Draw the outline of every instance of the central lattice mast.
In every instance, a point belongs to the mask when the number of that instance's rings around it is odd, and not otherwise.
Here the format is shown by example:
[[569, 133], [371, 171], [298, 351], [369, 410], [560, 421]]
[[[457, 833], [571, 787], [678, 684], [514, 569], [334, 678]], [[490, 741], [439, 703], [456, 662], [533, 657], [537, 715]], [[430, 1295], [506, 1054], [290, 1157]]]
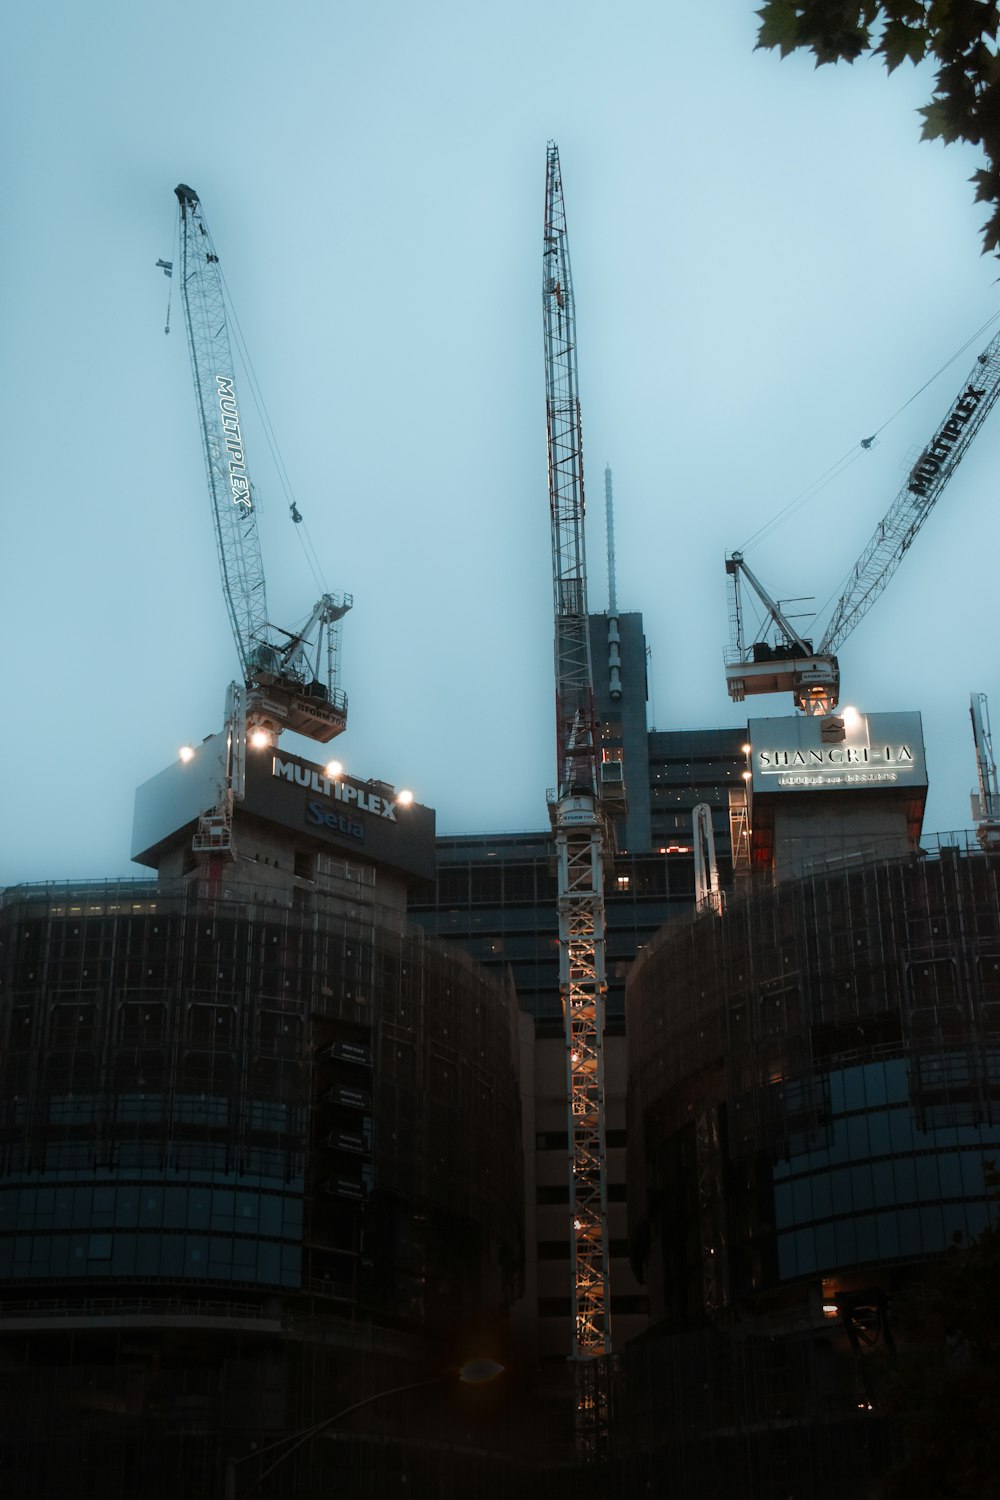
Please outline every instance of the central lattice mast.
[[571, 1296], [578, 1452], [591, 1461], [603, 1455], [607, 1439], [610, 1330], [603, 1041], [606, 988], [604, 880], [605, 821], [600, 802], [599, 758], [590, 648], [584, 532], [584, 487], [573, 294], [558, 148], [550, 142], [547, 153], [543, 278], [549, 488], [553, 563], [558, 786], [548, 795], [557, 855], [560, 992], [564, 1015], [567, 1067]]

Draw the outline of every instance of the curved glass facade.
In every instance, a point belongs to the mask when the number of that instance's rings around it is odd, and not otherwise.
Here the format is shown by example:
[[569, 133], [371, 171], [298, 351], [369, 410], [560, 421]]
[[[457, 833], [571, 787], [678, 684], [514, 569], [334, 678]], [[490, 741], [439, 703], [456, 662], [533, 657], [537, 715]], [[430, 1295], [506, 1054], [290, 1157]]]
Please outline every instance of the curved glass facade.
[[[517, 1013], [512, 988], [405, 924], [398, 907], [381, 906], [373, 867], [328, 866], [322, 876], [241, 890], [230, 865], [224, 882], [25, 887], [0, 893], [0, 1471], [9, 1500], [62, 1493], [112, 1500], [243, 1494], [264, 1484], [270, 1496], [378, 1495], [412, 1481], [434, 1494], [459, 1485], [498, 1495], [504, 1475], [467, 1435], [475, 1415], [439, 1377], [443, 1368], [501, 1344], [521, 1273], [524, 1216], [517, 1067]], [[331, 1416], [375, 1398], [334, 1440], [320, 1430]]]
[[320, 1294], [433, 1326], [486, 1301], [503, 1304], [516, 1281], [522, 1240], [521, 1160], [516, 1069], [516, 1009], [511, 991], [453, 951], [438, 948], [420, 932], [378, 922], [374, 906], [328, 900], [288, 909], [260, 903], [259, 893], [210, 898], [196, 890], [138, 886], [13, 889], [0, 906], [0, 1275], [8, 1289], [48, 1282], [199, 1282]]
[[653, 1304], [662, 1316], [682, 1321], [799, 1283], [923, 1260], [982, 1230], [990, 1217], [982, 1164], [1000, 1154], [1000, 860], [944, 847], [939, 856], [886, 863], [752, 890], [732, 901], [722, 919], [708, 916], [665, 930], [636, 963], [627, 991], [630, 1096], [629, 1173], [630, 1229], [634, 1255], [647, 1270]]
[[[828, 1097], [824, 1127], [789, 1140], [787, 1157], [773, 1165], [774, 1205], [778, 1277], [783, 1280], [881, 1261], [916, 1260], [942, 1253], [949, 1245], [975, 1236], [991, 1222], [983, 1167], [1000, 1149], [1000, 1123], [930, 1125], [913, 1106], [907, 1060], [902, 1057], [824, 1072], [818, 1081]], [[960, 1053], [950, 1059], [956, 1066], [965, 1064], [968, 1054]]]

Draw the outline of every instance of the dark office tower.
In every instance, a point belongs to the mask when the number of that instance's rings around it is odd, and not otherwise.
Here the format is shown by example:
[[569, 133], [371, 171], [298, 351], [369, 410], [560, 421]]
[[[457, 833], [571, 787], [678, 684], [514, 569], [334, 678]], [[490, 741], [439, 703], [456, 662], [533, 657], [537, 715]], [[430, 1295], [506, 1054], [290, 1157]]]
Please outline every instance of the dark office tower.
[[[616, 819], [616, 855], [607, 865], [606, 911], [608, 996], [605, 1035], [608, 1189], [614, 1343], [617, 1350], [646, 1326], [646, 1298], [628, 1263], [625, 1200], [626, 1102], [625, 1098], [624, 1005], [626, 978], [638, 955], [665, 924], [692, 914], [694, 898], [693, 811], [702, 802], [710, 806], [722, 885], [731, 884], [730, 793], [744, 797], [745, 729], [646, 731], [647, 659], [641, 614], [591, 615], [590, 640], [604, 774], [619, 772], [628, 811]], [[564, 1030], [558, 988], [558, 936], [552, 838], [547, 828], [538, 832], [445, 836], [438, 839], [435, 884], [413, 890], [410, 916], [437, 936], [455, 943], [481, 964], [512, 977], [523, 1016], [522, 1087], [526, 1145], [527, 1291], [520, 1310], [541, 1358], [559, 1367], [569, 1346], [567, 1140]]]
[[649, 774], [649, 756], [647, 740], [647, 658], [642, 615], [634, 611], [615, 616], [591, 615], [589, 619], [596, 713], [605, 763], [621, 764], [627, 807], [626, 815], [616, 820], [616, 844], [621, 851], [646, 852], [651, 848]]
[[[616, 675], [612, 676], [608, 615], [591, 615], [590, 626], [597, 710], [605, 765], [622, 766], [627, 812], [616, 820], [616, 854], [608, 864], [606, 889], [608, 1016], [612, 1022], [623, 1013], [625, 976], [637, 953], [665, 921], [691, 910], [694, 897], [693, 811], [702, 802], [710, 807], [722, 885], [731, 880], [730, 793], [743, 794], [745, 729], [646, 731], [647, 674], [645, 641], [640, 613], [623, 613], [614, 621]], [[551, 835], [548, 829], [536, 832], [439, 836], [435, 885], [415, 888], [410, 898], [410, 916], [436, 935], [457, 943], [480, 963], [512, 974], [521, 1008], [538, 1018], [562, 1025], [559, 1007], [556, 896]]]
[[[415, 806], [394, 813], [390, 787], [327, 777], [318, 766], [270, 752], [248, 764], [246, 794], [233, 819], [231, 857], [190, 855], [203, 795], [191, 792], [198, 777], [211, 781], [214, 741], [188, 766], [176, 766], [139, 793], [135, 852], [159, 872], [143, 882], [11, 888], [0, 899], [0, 1483], [9, 1500], [56, 1494], [94, 1497], [383, 1495], [409, 1479], [414, 1494], [462, 1483], [493, 1493], [468, 1452], [471, 1412], [457, 1384], [438, 1378], [474, 1355], [502, 1357], [508, 1308], [520, 1285], [523, 1236], [516, 1009], [511, 988], [405, 923], [405, 890], [433, 861], [433, 813]], [[328, 1419], [375, 1395], [381, 1397], [345, 1425]]]

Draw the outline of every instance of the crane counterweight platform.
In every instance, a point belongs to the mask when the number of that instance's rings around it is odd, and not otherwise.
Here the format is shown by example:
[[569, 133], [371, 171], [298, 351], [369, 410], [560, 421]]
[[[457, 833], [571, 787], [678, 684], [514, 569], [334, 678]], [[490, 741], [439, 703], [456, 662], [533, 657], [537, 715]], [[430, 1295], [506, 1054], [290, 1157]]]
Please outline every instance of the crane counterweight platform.
[[584, 529], [584, 486], [574, 304], [558, 147], [550, 141], [547, 152], [542, 294], [544, 329], [549, 492], [554, 595], [557, 785], [548, 798], [556, 849], [560, 990], [564, 1021], [567, 1079], [570, 1280], [577, 1450], [585, 1461], [601, 1459], [606, 1452], [609, 1410], [609, 1357], [611, 1350], [603, 1034], [606, 990], [604, 867], [610, 832], [608, 815], [601, 802], [602, 781], [591, 663]]
[[[797, 707], [809, 714], [825, 714], [837, 707], [841, 675], [836, 652], [887, 586], [1000, 395], [1000, 333], [978, 357], [975, 366], [855, 564], [817, 647], [797, 633], [785, 614], [750, 571], [739, 551], [725, 560], [730, 589], [731, 646], [726, 656], [726, 678], [730, 697], [739, 703], [748, 695], [791, 691]], [[740, 582], [745, 579], [764, 606], [768, 617], [764, 629], [752, 643], [745, 636]], [[865, 439], [861, 447], [870, 447], [872, 439]]]
[[175, 188], [180, 217], [180, 284], [224, 595], [243, 674], [245, 719], [251, 734], [273, 743], [283, 730], [292, 730], [324, 744], [346, 728], [347, 698], [338, 685], [339, 623], [352, 604], [351, 595], [323, 594], [300, 629], [288, 631], [269, 623], [258, 523], [258, 504], [248, 469], [229, 330], [227, 301], [219, 262], [197, 193], [184, 183]]

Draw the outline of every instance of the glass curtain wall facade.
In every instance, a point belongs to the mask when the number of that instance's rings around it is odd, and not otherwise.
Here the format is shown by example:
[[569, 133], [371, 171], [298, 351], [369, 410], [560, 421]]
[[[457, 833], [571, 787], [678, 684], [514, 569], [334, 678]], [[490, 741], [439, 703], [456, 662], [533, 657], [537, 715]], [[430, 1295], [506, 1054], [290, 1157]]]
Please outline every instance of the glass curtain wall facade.
[[[984, 1167], [1000, 1153], [1000, 858], [946, 844], [926, 854], [759, 888], [748, 880], [720, 918], [709, 914], [664, 930], [630, 975], [627, 998], [629, 1231], [633, 1264], [645, 1277], [658, 1330], [656, 1347], [632, 1360], [634, 1439], [648, 1467], [687, 1441], [679, 1428], [668, 1434], [635, 1415], [658, 1402], [681, 1348], [693, 1340], [709, 1373], [690, 1436], [692, 1457], [709, 1465], [702, 1494], [726, 1496], [725, 1443], [712, 1449], [712, 1429], [760, 1423], [771, 1432], [768, 1463], [785, 1450], [813, 1474], [805, 1494], [818, 1497], [863, 1495], [895, 1442], [889, 1421], [872, 1408], [873, 1351], [891, 1347], [892, 1296], [920, 1267], [982, 1231], [994, 1210]], [[804, 1361], [787, 1393], [740, 1372], [780, 1355], [790, 1371]]]
[[[358, 1350], [381, 1348], [385, 1368], [364, 1375], [359, 1389], [404, 1383], [467, 1357], [454, 1340], [499, 1339], [522, 1274], [523, 1220], [516, 1007], [511, 987], [376, 906], [371, 868], [345, 866], [326, 892], [297, 887], [294, 908], [260, 889], [147, 883], [13, 888], [0, 898], [0, 1369], [17, 1371], [0, 1406], [0, 1473], [6, 1494], [221, 1494], [224, 1465], [347, 1404]], [[281, 1480], [305, 1484], [304, 1457]]]

